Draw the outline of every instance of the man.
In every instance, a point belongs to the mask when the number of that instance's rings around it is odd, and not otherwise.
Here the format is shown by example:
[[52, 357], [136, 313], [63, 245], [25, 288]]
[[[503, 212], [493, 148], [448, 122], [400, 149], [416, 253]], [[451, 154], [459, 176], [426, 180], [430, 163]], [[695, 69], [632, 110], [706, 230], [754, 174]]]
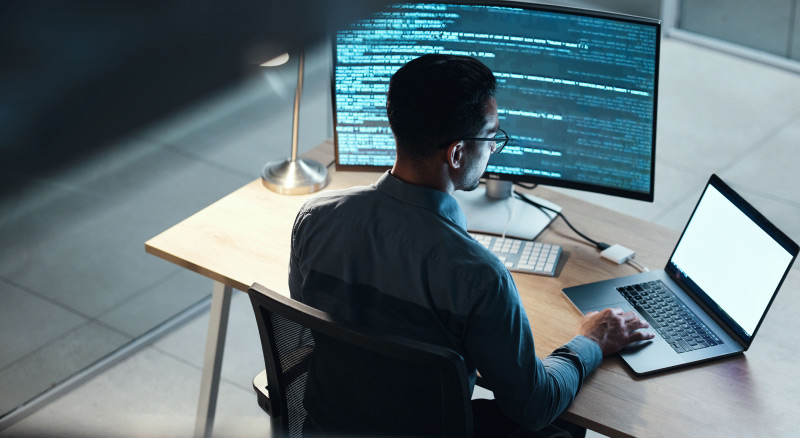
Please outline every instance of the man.
[[[478, 370], [497, 401], [474, 405], [476, 435], [480, 435], [493, 409], [503, 418], [501, 426], [492, 418], [491, 436], [518, 429], [539, 430], [551, 424], [570, 404], [586, 376], [600, 364], [602, 356], [614, 353], [631, 342], [651, 338], [653, 334], [637, 331], [648, 324], [616, 308], [584, 315], [577, 328], [577, 336], [542, 361], [536, 357], [531, 329], [512, 277], [500, 261], [467, 233], [465, 216], [451, 194], [456, 190], [475, 190], [497, 143], [493, 140], [500, 130], [492, 71], [475, 59], [448, 55], [425, 55], [406, 64], [391, 77], [387, 99], [387, 114], [396, 141], [397, 155], [394, 167], [371, 186], [323, 194], [308, 201], [298, 214], [293, 231], [290, 270], [291, 297], [364, 326], [451, 348], [464, 357], [472, 390]], [[391, 364], [337, 363], [336, 348], [322, 347], [316, 342], [326, 366], [313, 368], [309, 375], [310, 392], [305, 401], [309, 414], [321, 430], [343, 430], [363, 420], [326, 416], [326, 408], [337, 401], [314, 389], [326, 385], [326, 373], [350, 373], [355, 384], [368, 373], [379, 373], [375, 380], [402, 381], [398, 409], [414, 403], [408, 387], [425, 384], [401, 377], [409, 370], [391, 370]], [[409, 415], [422, 415], [423, 408]]]

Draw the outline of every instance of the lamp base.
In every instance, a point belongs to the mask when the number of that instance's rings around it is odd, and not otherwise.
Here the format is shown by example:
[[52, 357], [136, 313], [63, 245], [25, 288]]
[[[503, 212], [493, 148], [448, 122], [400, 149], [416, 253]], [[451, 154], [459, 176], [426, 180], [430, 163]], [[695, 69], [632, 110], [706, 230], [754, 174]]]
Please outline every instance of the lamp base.
[[293, 161], [286, 159], [287, 160], [269, 162], [263, 167], [261, 175], [263, 185], [273, 191], [283, 194], [307, 194], [315, 192], [324, 188], [329, 182], [327, 168], [316, 161], [300, 159]]

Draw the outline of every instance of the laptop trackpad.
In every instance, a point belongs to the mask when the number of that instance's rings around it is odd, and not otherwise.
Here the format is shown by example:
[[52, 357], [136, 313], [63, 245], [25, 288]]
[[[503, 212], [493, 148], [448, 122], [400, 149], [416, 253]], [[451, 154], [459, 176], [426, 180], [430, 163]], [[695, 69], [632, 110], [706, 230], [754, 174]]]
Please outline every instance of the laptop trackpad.
[[633, 310], [632, 306], [626, 301], [612, 303], [610, 304], [592, 308], [586, 309], [580, 309], [585, 314], [592, 311], [600, 311], [604, 310], [608, 308], [621, 308], [625, 312]]
[[[625, 312], [632, 311], [643, 320], [645, 320], [633, 308], [628, 302], [624, 301], [589, 309], [583, 310], [584, 314], [593, 311], [601, 311], [607, 308], [621, 308]], [[651, 344], [653, 340], [643, 340], [634, 342], [625, 347], [622, 351], [632, 352]], [[639, 330], [655, 334], [652, 328], [648, 328], [644, 329]]]

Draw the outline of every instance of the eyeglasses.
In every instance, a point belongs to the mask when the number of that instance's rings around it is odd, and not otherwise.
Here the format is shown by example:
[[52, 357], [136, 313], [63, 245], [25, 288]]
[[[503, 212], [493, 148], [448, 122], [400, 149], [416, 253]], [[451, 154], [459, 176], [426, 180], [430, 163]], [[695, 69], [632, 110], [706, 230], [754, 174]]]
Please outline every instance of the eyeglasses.
[[[459, 140], [480, 141], [487, 141], [494, 142], [494, 146], [491, 151], [492, 154], [500, 153], [503, 148], [509, 142], [510, 138], [506, 132], [499, 128], [494, 138], [459, 138], [452, 141]], [[448, 145], [453, 142], [443, 143], [443, 147], [449, 146]]]

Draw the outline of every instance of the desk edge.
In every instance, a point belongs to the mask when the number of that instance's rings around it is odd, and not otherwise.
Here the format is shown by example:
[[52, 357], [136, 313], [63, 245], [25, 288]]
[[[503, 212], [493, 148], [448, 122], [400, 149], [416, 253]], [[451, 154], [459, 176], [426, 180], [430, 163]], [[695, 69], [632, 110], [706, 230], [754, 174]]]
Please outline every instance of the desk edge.
[[145, 252], [163, 259], [184, 268], [224, 284], [238, 290], [245, 292], [249, 289], [251, 285], [246, 285], [227, 277], [218, 274], [210, 270], [194, 264], [164, 251], [152, 245], [150, 240], [145, 243]]

